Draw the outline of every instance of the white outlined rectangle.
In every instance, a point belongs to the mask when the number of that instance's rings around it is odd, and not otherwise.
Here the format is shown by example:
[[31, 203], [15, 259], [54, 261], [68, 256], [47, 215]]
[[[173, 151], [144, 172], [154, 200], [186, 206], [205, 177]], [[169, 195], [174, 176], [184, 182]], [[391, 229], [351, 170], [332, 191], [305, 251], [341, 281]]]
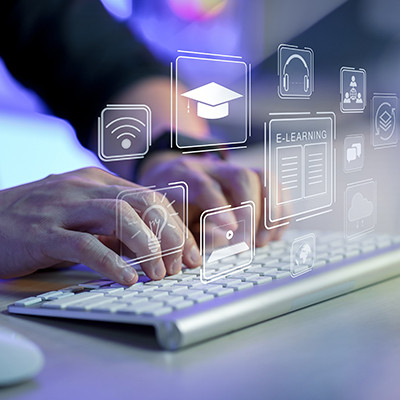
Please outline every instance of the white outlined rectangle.
[[[142, 212], [137, 209], [137, 213], [142, 217], [145, 212], [153, 206], [159, 208], [164, 208], [166, 214], [172, 217], [177, 214], [180, 218], [180, 231], [183, 232], [180, 244], [170, 248], [163, 247], [160, 251], [154, 252], [150, 250], [151, 245], [149, 241], [149, 253], [145, 255], [126, 260], [129, 264], [134, 265], [160, 257], [176, 253], [183, 248], [185, 241], [188, 237], [187, 221], [188, 215], [188, 185], [184, 182], [174, 182], [165, 187], [159, 188], [152, 187], [138, 188], [125, 190], [119, 193], [117, 197], [116, 229], [119, 234], [120, 242], [120, 255], [124, 257], [124, 247], [128, 238], [124, 238], [124, 228], [123, 223], [126, 223], [126, 218], [123, 212], [124, 202], [130, 204], [134, 202], [128, 198], [132, 197], [136, 202], [140, 201], [139, 196], [144, 195], [142, 202], [145, 206], [146, 210]], [[161, 203], [165, 203], [165, 207], [161, 207], [154, 197], [153, 205], [151, 199], [153, 194], [162, 193], [162, 198]], [[174, 191], [173, 200], [169, 202], [168, 193]], [[145, 234], [139, 230], [133, 237], [129, 238], [133, 241], [138, 234]], [[179, 208], [175, 203], [179, 203]]]
[[367, 97], [366, 99], [366, 70], [362, 68], [357, 69], [353, 67], [342, 67], [340, 70], [340, 108], [343, 113], [363, 113], [366, 106]]
[[[173, 127], [171, 124], [171, 146], [174, 140], [175, 147], [187, 151], [184, 153], [198, 152], [200, 147], [206, 149], [216, 147], [220, 150], [227, 150], [226, 146], [238, 145], [242, 145], [246, 143], [249, 136], [251, 136], [251, 125], [249, 119], [249, 114], [251, 111], [251, 107], [249, 99], [249, 95], [251, 91], [251, 83], [250, 78], [251, 72], [251, 66], [242, 61], [237, 59], [242, 57], [203, 53], [192, 52], [188, 51], [186, 55], [180, 55], [176, 58], [175, 63], [171, 63], [171, 89], [174, 89], [174, 117], [175, 123]], [[241, 93], [244, 99], [243, 104], [243, 134], [241, 140], [229, 141], [224, 140], [219, 141], [214, 137], [210, 143], [204, 142], [200, 144], [182, 144], [179, 139], [181, 114], [188, 111], [187, 109], [183, 110], [179, 105], [179, 99], [182, 93], [179, 93], [180, 68], [179, 64], [188, 60], [193, 60], [193, 62], [207, 62], [230, 65], [243, 66], [243, 93]], [[172, 77], [175, 77], [175, 85], [172, 84]], [[211, 74], [209, 82], [214, 82]], [[243, 147], [234, 147], [238, 149]], [[171, 99], [173, 97], [171, 93]]]
[[345, 233], [347, 239], [353, 239], [364, 235], [373, 231], [377, 222], [377, 187], [375, 182], [372, 178], [364, 181], [355, 182], [347, 185], [344, 197], [345, 197], [344, 205]]
[[372, 99], [371, 116], [371, 142], [375, 149], [387, 148], [396, 146], [398, 142], [398, 126], [399, 122], [398, 111], [398, 98], [396, 94], [390, 93], [375, 93]]
[[[268, 215], [266, 215], [265, 225], [267, 229], [271, 229], [271, 224], [293, 217], [315, 212], [315, 216], [320, 211], [331, 206], [333, 202], [334, 190], [334, 161], [333, 142], [335, 135], [334, 113], [326, 113], [313, 117], [302, 117], [271, 119], [268, 124], [269, 132], [267, 138], [267, 129], [265, 133], [265, 180], [264, 185], [268, 185], [269, 195], [266, 199], [268, 203]], [[295, 148], [301, 147], [301, 167], [293, 167], [293, 175], [301, 173], [301, 177], [293, 176], [293, 186], [301, 186], [301, 198], [298, 191], [293, 197], [287, 196], [293, 193], [293, 189], [284, 191], [285, 183], [281, 178], [286, 176], [278, 166], [280, 166], [279, 155], [283, 154], [284, 148], [288, 152]], [[277, 213], [277, 207], [289, 203], [291, 207], [284, 207]], [[288, 153], [288, 157], [295, 156]]]
[[322, 195], [327, 193], [327, 143], [316, 143], [312, 144], [308, 144], [304, 145], [305, 160], [304, 167], [304, 196], [305, 198]]
[[[101, 160], [105, 162], [138, 159], [143, 158], [148, 151], [151, 144], [151, 110], [147, 105], [139, 104], [109, 104], [102, 110], [101, 115], [98, 120], [98, 155]], [[136, 142], [145, 145], [140, 150], [135, 146]], [[137, 139], [138, 134], [145, 138]], [[111, 119], [110, 115], [114, 116]]]
[[292, 201], [298, 200], [303, 197], [303, 166], [301, 161], [302, 157], [302, 146], [290, 146], [286, 147], [276, 147], [276, 168], [278, 176], [275, 187], [276, 193], [276, 204], [285, 204], [281, 191], [285, 193]]
[[308, 47], [300, 48], [297, 46], [285, 44], [280, 44], [278, 48], [278, 74], [279, 78], [278, 95], [281, 99], [309, 99], [314, 90], [314, 53], [312, 49]]
[[[254, 202], [244, 202], [241, 206], [233, 207], [229, 206], [212, 209], [204, 211], [200, 218], [200, 250], [203, 260], [200, 276], [201, 282], [206, 283], [214, 281], [235, 272], [241, 271], [252, 263], [254, 256], [255, 239]], [[227, 246], [223, 246], [219, 248], [213, 244], [210, 245], [210, 241], [206, 236], [206, 232], [214, 232], [214, 225], [207, 220], [215, 221], [215, 217], [225, 212], [232, 213], [238, 212], [243, 216], [245, 212], [246, 218], [237, 218], [238, 227], [241, 223], [245, 230], [246, 238], [242, 238], [240, 242]], [[234, 233], [228, 229], [227, 234], [228, 243], [232, 240]], [[231, 255], [235, 256], [240, 253], [241, 257], [231, 260]], [[221, 261], [224, 257], [228, 261], [221, 266]], [[223, 228], [230, 224], [225, 224], [222, 226], [217, 226], [218, 229]], [[207, 228], [207, 224], [210, 224], [211, 230]]]

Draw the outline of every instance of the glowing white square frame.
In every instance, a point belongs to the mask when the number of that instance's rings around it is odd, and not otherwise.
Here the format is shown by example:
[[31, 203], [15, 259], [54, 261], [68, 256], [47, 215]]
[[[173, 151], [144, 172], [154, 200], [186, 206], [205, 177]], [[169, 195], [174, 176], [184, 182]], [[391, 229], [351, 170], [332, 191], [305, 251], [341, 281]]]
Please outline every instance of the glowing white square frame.
[[[122, 237], [121, 210], [122, 205], [120, 201], [125, 199], [128, 195], [135, 195], [146, 192], [161, 192], [176, 189], [182, 189], [182, 229], [183, 233], [182, 241], [179, 245], [169, 249], [128, 260], [127, 261], [130, 265], [134, 265], [157, 258], [166, 256], [177, 252], [183, 248], [185, 241], [188, 237], [188, 230], [187, 226], [188, 214], [188, 185], [184, 182], [172, 182], [167, 187], [157, 188], [154, 186], [143, 188], [137, 188], [125, 190], [119, 193], [117, 197], [117, 201], [116, 226], [119, 231], [120, 238]], [[123, 244], [121, 242], [120, 253], [122, 255]]]
[[[242, 271], [243, 270], [252, 263], [255, 251], [255, 205], [253, 201], [241, 202], [241, 206], [233, 207], [229, 206], [210, 209], [203, 212], [200, 217], [200, 254], [202, 255], [203, 261], [200, 273], [200, 278], [201, 282], [206, 283], [212, 282], [233, 273]], [[251, 236], [250, 241], [250, 258], [244, 262], [229, 269], [212, 276], [207, 276], [206, 266], [205, 237], [205, 221], [207, 217], [222, 213], [228, 210], [234, 211], [245, 208], [249, 208], [251, 215], [251, 223], [250, 232]]]

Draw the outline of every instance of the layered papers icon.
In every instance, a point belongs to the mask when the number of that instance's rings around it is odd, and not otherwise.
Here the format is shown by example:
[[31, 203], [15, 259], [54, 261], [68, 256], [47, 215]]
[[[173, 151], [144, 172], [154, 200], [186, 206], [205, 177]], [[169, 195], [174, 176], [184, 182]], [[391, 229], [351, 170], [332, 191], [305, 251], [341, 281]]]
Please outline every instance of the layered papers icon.
[[212, 82], [181, 94], [185, 97], [197, 101], [197, 115], [202, 118], [207, 119], [218, 119], [226, 117], [229, 115], [229, 102], [244, 96], [225, 87], [214, 82]]

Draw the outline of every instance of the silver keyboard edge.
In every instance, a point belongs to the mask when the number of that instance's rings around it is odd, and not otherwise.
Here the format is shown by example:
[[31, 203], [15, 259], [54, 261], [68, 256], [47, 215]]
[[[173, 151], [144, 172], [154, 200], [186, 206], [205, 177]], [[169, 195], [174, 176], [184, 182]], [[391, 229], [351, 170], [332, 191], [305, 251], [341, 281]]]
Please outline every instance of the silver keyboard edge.
[[400, 275], [400, 249], [350, 263], [338, 268], [334, 268], [330, 271], [321, 268], [321, 273], [311, 276], [303, 275], [304, 279], [296, 278], [289, 285], [287, 281], [278, 287], [268, 290], [268, 284], [265, 291], [242, 299], [238, 302], [232, 302], [216, 308], [211, 308], [203, 312], [187, 316], [176, 321], [159, 325], [156, 331], [158, 342], [164, 349], [173, 350], [190, 345], [262, 322], [273, 318], [328, 299], [351, 292], [384, 280]]
[[173, 312], [170, 319], [168, 315], [163, 318], [144, 318], [112, 314], [65, 311], [47, 309], [25, 308], [9, 305], [8, 310], [15, 314], [60, 317], [109, 322], [116, 322], [154, 326], [158, 343], [165, 350], [175, 350], [234, 331], [253, 325], [296, 310], [367, 286], [400, 275], [400, 248], [358, 261], [352, 260], [340, 267], [336, 264], [316, 270], [315, 273], [303, 275], [289, 283], [286, 279], [276, 282], [276, 285], [267, 284], [264, 291], [243, 297], [238, 301], [234, 298], [217, 307], [210, 306], [201, 311], [192, 312], [188, 311], [185, 315], [173, 318]]

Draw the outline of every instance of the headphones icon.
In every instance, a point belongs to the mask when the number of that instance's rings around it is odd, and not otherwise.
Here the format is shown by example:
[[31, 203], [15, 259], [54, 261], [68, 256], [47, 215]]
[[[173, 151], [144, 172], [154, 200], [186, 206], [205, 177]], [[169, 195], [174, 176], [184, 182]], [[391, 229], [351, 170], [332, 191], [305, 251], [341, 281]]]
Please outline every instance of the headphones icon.
[[290, 82], [289, 75], [286, 71], [287, 68], [290, 63], [293, 59], [299, 59], [302, 63], [306, 69], [306, 74], [303, 79], [304, 83], [304, 92], [306, 93], [309, 91], [310, 87], [310, 72], [306, 62], [303, 57], [297, 54], [292, 54], [286, 61], [282, 71], [283, 79], [283, 87], [286, 92], [288, 92], [290, 87], [289, 80]]

